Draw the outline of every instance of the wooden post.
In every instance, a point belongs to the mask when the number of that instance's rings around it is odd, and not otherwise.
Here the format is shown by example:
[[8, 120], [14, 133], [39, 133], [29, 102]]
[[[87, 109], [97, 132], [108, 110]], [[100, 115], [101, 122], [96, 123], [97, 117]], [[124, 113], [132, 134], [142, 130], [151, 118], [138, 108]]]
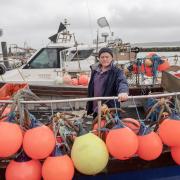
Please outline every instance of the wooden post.
[[11, 67], [10, 66], [8, 60], [7, 46], [7, 43], [5, 42], [1, 42], [2, 50], [3, 57], [4, 63], [4, 64], [6, 67], [7, 68]]
[[102, 100], [98, 101], [98, 135], [100, 138], [100, 134], [101, 122], [101, 101]]

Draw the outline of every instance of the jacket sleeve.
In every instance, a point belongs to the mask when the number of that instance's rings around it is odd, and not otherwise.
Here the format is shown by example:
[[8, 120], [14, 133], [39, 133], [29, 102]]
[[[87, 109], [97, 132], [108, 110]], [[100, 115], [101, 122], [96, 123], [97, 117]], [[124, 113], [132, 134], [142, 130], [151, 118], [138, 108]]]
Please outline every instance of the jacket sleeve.
[[117, 73], [116, 85], [116, 89], [117, 95], [120, 93], [129, 93], [129, 88], [126, 77], [125, 76], [122, 70], [119, 69]]

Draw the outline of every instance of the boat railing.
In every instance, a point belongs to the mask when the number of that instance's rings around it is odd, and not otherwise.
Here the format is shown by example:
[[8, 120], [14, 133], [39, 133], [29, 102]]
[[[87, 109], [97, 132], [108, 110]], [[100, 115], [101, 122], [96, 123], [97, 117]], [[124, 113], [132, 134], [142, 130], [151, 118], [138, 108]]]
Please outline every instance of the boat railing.
[[[67, 99], [53, 100], [46, 100], [26, 101], [19, 99], [17, 103], [19, 114], [19, 121], [22, 122], [24, 121], [24, 116], [25, 108], [27, 111], [28, 107], [27, 104], [36, 104], [45, 105], [50, 104], [52, 113], [52, 115], [54, 114], [53, 105], [53, 104], [62, 103], [81, 102], [93, 101], [97, 101], [97, 110], [98, 114], [97, 118], [98, 130], [98, 136], [100, 136], [101, 130], [100, 131], [101, 124], [102, 110], [101, 112], [102, 104], [102, 100], [116, 100], [119, 98], [116, 96], [112, 96], [114, 97], [100, 97], [82, 98]], [[176, 99], [179, 98], [180, 98], [180, 92], [174, 92], [172, 93], [154, 94], [147, 95], [129, 96], [128, 101], [132, 100], [132, 101], [135, 105], [136, 110], [137, 112], [138, 118], [140, 121], [144, 121], [140, 118], [135, 101], [137, 99], [157, 98], [170, 97], [175, 96]], [[0, 100], [0, 104], [3, 103], [8, 103], [6, 104], [14, 103], [14, 101], [10, 100]], [[177, 99], [176, 104], [179, 106], [179, 101]], [[178, 106], [178, 111], [180, 110]]]
[[[22, 104], [41, 104], [48, 103], [46, 104], [58, 103], [73, 102], [94, 101], [111, 100], [116, 100], [119, 98], [116, 96], [113, 96], [109, 97], [97, 97], [79, 98], [67, 99], [51, 100], [41, 100], [33, 101], [29, 100], [31, 101], [20, 100], [19, 103]], [[172, 96], [178, 96], [179, 98], [180, 92], [174, 92], [172, 93], [168, 93], [154, 94], [146, 95], [130, 96], [128, 98], [128, 102], [129, 100], [138, 99], [143, 99], [154, 98], [158, 98]], [[10, 102], [10, 104], [14, 102], [13, 100], [0, 100], [0, 103], [5, 103], [9, 104]]]
[[[20, 101], [20, 103], [25, 104], [35, 104], [52, 103], [61, 103], [68, 102], [87, 101], [85, 102], [90, 101], [94, 101], [111, 100], [117, 100], [118, 98], [117, 96], [114, 96], [110, 97], [99, 97], [83, 98], [66, 99], [56, 100], [48, 100], [32, 101]], [[180, 94], [180, 92], [175, 92], [171, 93], [156, 94], [146, 95], [130, 96], [129, 95], [128, 100], [139, 99], [157, 98], [172, 96], [179, 96]]]
[[[62, 103], [80, 102], [95, 101], [97, 101], [98, 122], [98, 127], [100, 128], [101, 121], [101, 117], [102, 113], [101, 110], [102, 104], [102, 100], [116, 100], [119, 98], [116, 96], [112, 96], [114, 97], [100, 97], [82, 98], [67, 99], [53, 100], [43, 100], [31, 101], [26, 101], [19, 99], [18, 102], [18, 111], [23, 113], [28, 104], [39, 104], [43, 105], [50, 104], [52, 109], [52, 115], [53, 113], [53, 104]], [[175, 96], [175, 98], [179, 98], [180, 96], [180, 92], [174, 92], [172, 93], [154, 94], [147, 95], [129, 96], [128, 101], [132, 100], [135, 104], [135, 100], [138, 99], [156, 98], [160, 98], [165, 97]], [[0, 100], [0, 104], [3, 103], [8, 104], [12, 104], [15, 102], [12, 100]], [[22, 113], [20, 113], [20, 121], [23, 121], [24, 117], [24, 114]], [[98, 132], [100, 135], [100, 130]], [[179, 101], [177, 101], [178, 103], [179, 105]]]

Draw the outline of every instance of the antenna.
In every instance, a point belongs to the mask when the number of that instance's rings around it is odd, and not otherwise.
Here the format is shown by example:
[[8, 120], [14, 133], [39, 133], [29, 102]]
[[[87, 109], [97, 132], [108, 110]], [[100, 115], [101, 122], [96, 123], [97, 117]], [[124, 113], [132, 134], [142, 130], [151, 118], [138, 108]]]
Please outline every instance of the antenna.
[[3, 31], [4, 30], [0, 29], [0, 38], [3, 34]]
[[110, 32], [111, 36], [113, 36], [113, 32], [112, 32], [109, 24], [106, 18], [107, 17], [102, 17], [98, 19], [97, 20], [97, 25], [98, 23], [99, 27], [104, 28], [104, 27], [108, 27]]

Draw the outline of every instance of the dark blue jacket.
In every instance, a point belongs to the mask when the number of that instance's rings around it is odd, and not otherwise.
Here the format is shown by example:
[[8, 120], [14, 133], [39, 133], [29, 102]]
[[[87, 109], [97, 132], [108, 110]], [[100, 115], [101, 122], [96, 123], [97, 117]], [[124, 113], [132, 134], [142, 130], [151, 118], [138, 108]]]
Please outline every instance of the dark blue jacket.
[[[126, 92], [127, 94], [129, 90], [127, 81], [122, 70], [117, 67], [116, 67], [113, 63], [109, 72], [107, 80], [104, 85], [104, 90], [102, 94], [104, 95], [102, 96], [116, 96], [120, 93]], [[94, 97], [94, 77], [97, 72], [96, 70], [98, 66], [98, 64], [96, 64], [91, 66], [91, 76], [88, 88], [88, 97]], [[92, 114], [93, 112], [93, 102], [91, 101], [90, 100], [87, 104], [87, 114]], [[115, 107], [115, 104], [114, 100], [110, 100], [105, 104], [107, 104], [109, 108], [114, 107]], [[116, 102], [117, 107], [120, 107], [120, 103]], [[104, 103], [105, 101], [101, 102]]]

